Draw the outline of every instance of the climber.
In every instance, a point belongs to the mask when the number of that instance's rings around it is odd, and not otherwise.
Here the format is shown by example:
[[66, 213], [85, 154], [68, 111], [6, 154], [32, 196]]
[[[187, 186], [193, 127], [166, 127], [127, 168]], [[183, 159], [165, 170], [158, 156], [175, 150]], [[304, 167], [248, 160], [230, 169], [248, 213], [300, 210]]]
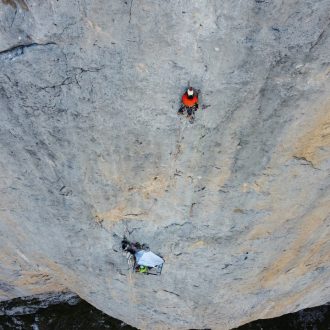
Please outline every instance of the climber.
[[180, 109], [178, 110], [178, 114], [183, 115], [186, 110], [187, 112], [187, 117], [191, 123], [194, 121], [194, 114], [196, 110], [197, 112], [198, 106], [198, 95], [199, 91], [198, 91], [192, 87], [189, 87], [186, 92], [182, 95], [182, 103]]
[[134, 255], [137, 251], [141, 250], [142, 247], [141, 246], [139, 242], [133, 243], [129, 242], [125, 237], [122, 241], [122, 249], [125, 251], [130, 253]]
[[135, 243], [129, 242], [125, 237], [122, 242], [122, 249], [130, 255], [134, 256], [134, 265], [133, 267], [136, 272], [155, 275], [160, 275], [161, 273], [164, 260], [160, 257], [154, 253], [150, 251], [148, 246], [146, 244], [142, 244], [142, 245], [138, 242]]

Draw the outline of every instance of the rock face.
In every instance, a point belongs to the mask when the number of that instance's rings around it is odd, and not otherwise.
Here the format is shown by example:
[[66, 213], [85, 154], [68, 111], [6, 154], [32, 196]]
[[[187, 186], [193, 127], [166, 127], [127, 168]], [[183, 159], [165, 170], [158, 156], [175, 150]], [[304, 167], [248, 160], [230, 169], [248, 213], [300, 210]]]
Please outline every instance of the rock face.
[[[19, 330], [32, 329], [79, 329], [102, 330], [108, 329], [115, 330], [136, 330], [136, 328], [130, 326], [105, 314], [81, 299], [77, 296], [71, 293], [49, 294], [50, 293], [13, 299], [0, 302], [0, 330], [11, 329]], [[237, 330], [252, 330], [259, 329], [284, 330], [282, 329], [295, 330], [309, 329], [318, 330], [327, 330], [330, 323], [330, 303], [324, 305], [306, 309], [293, 313], [270, 319], [257, 320], [234, 329]]]
[[[229, 1], [74, 0], [70, 1], [34, 0], [3, 0], [0, 6], [0, 171], [0, 233], [1, 237], [0, 300], [67, 288], [108, 314], [136, 327], [145, 329], [232, 328], [255, 319], [272, 317], [328, 302], [330, 293], [329, 259], [330, 167], [330, 4], [329, 0], [273, 1], [252, 0]], [[161, 277], [131, 274], [120, 249], [123, 234], [134, 240], [149, 243], [150, 249], [163, 255], [166, 261]], [[176, 114], [181, 94], [189, 82], [201, 91], [201, 101], [205, 109], [197, 112], [194, 125]]]
[[[19, 330], [32, 329], [78, 329], [101, 330], [113, 330], [117, 329], [124, 330], [136, 330], [136, 328], [126, 325], [120, 321], [113, 318], [98, 310], [72, 293], [65, 293], [61, 293], [43, 294], [39, 295], [13, 299], [0, 302], [0, 330], [11, 329]], [[319, 306], [317, 315], [314, 311], [313, 316], [316, 314], [318, 321], [322, 317], [327, 320], [327, 313], [322, 311]]]

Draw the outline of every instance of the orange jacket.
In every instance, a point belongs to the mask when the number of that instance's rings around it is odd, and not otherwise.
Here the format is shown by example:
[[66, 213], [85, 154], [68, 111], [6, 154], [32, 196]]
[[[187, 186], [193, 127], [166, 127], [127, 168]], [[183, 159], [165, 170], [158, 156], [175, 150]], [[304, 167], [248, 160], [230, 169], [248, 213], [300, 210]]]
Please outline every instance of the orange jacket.
[[194, 93], [192, 97], [193, 98], [189, 98], [187, 92], [185, 92], [182, 97], [182, 103], [187, 107], [192, 107], [196, 105], [197, 104], [198, 106], [198, 97], [197, 93]]

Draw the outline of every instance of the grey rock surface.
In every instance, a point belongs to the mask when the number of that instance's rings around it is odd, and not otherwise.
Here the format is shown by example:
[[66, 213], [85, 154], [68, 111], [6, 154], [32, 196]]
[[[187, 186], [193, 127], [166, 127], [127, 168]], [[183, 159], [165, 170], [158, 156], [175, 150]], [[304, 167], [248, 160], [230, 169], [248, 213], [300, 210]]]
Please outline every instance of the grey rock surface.
[[65, 304], [73, 305], [77, 304], [80, 300], [78, 296], [73, 293], [67, 292], [62, 292], [60, 293], [46, 293], [34, 296], [19, 298], [20, 300], [18, 304], [15, 300], [17, 299], [2, 302], [0, 305], [0, 316], [11, 316], [29, 314], [37, 313], [39, 309], [44, 309], [52, 305]]
[[[8, 0], [0, 2], [0, 233], [1, 237], [0, 300], [33, 294], [69, 289], [109, 315], [142, 329], [232, 328], [256, 319], [272, 317], [329, 302], [330, 126], [329, 85], [330, 67], [330, 4], [329, 0], [271, 1], [256, 0], [224, 1], [73, 0], [69, 1]], [[148, 244], [152, 250], [164, 256], [166, 263], [161, 277], [132, 275], [120, 250], [122, 235]], [[201, 99], [204, 109], [197, 112], [194, 125], [176, 114], [182, 93], [189, 82], [201, 91]]]

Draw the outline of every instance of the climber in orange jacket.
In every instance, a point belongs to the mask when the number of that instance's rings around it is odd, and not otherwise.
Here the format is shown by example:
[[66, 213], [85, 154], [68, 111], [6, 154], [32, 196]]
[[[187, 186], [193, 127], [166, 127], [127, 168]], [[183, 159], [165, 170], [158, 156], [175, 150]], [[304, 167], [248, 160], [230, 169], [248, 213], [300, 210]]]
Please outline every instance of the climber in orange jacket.
[[189, 87], [186, 92], [182, 95], [182, 103], [180, 109], [178, 110], [178, 114], [182, 115], [186, 110], [187, 112], [187, 116], [192, 122], [194, 119], [194, 112], [197, 111], [198, 107], [198, 91], [191, 87]]

